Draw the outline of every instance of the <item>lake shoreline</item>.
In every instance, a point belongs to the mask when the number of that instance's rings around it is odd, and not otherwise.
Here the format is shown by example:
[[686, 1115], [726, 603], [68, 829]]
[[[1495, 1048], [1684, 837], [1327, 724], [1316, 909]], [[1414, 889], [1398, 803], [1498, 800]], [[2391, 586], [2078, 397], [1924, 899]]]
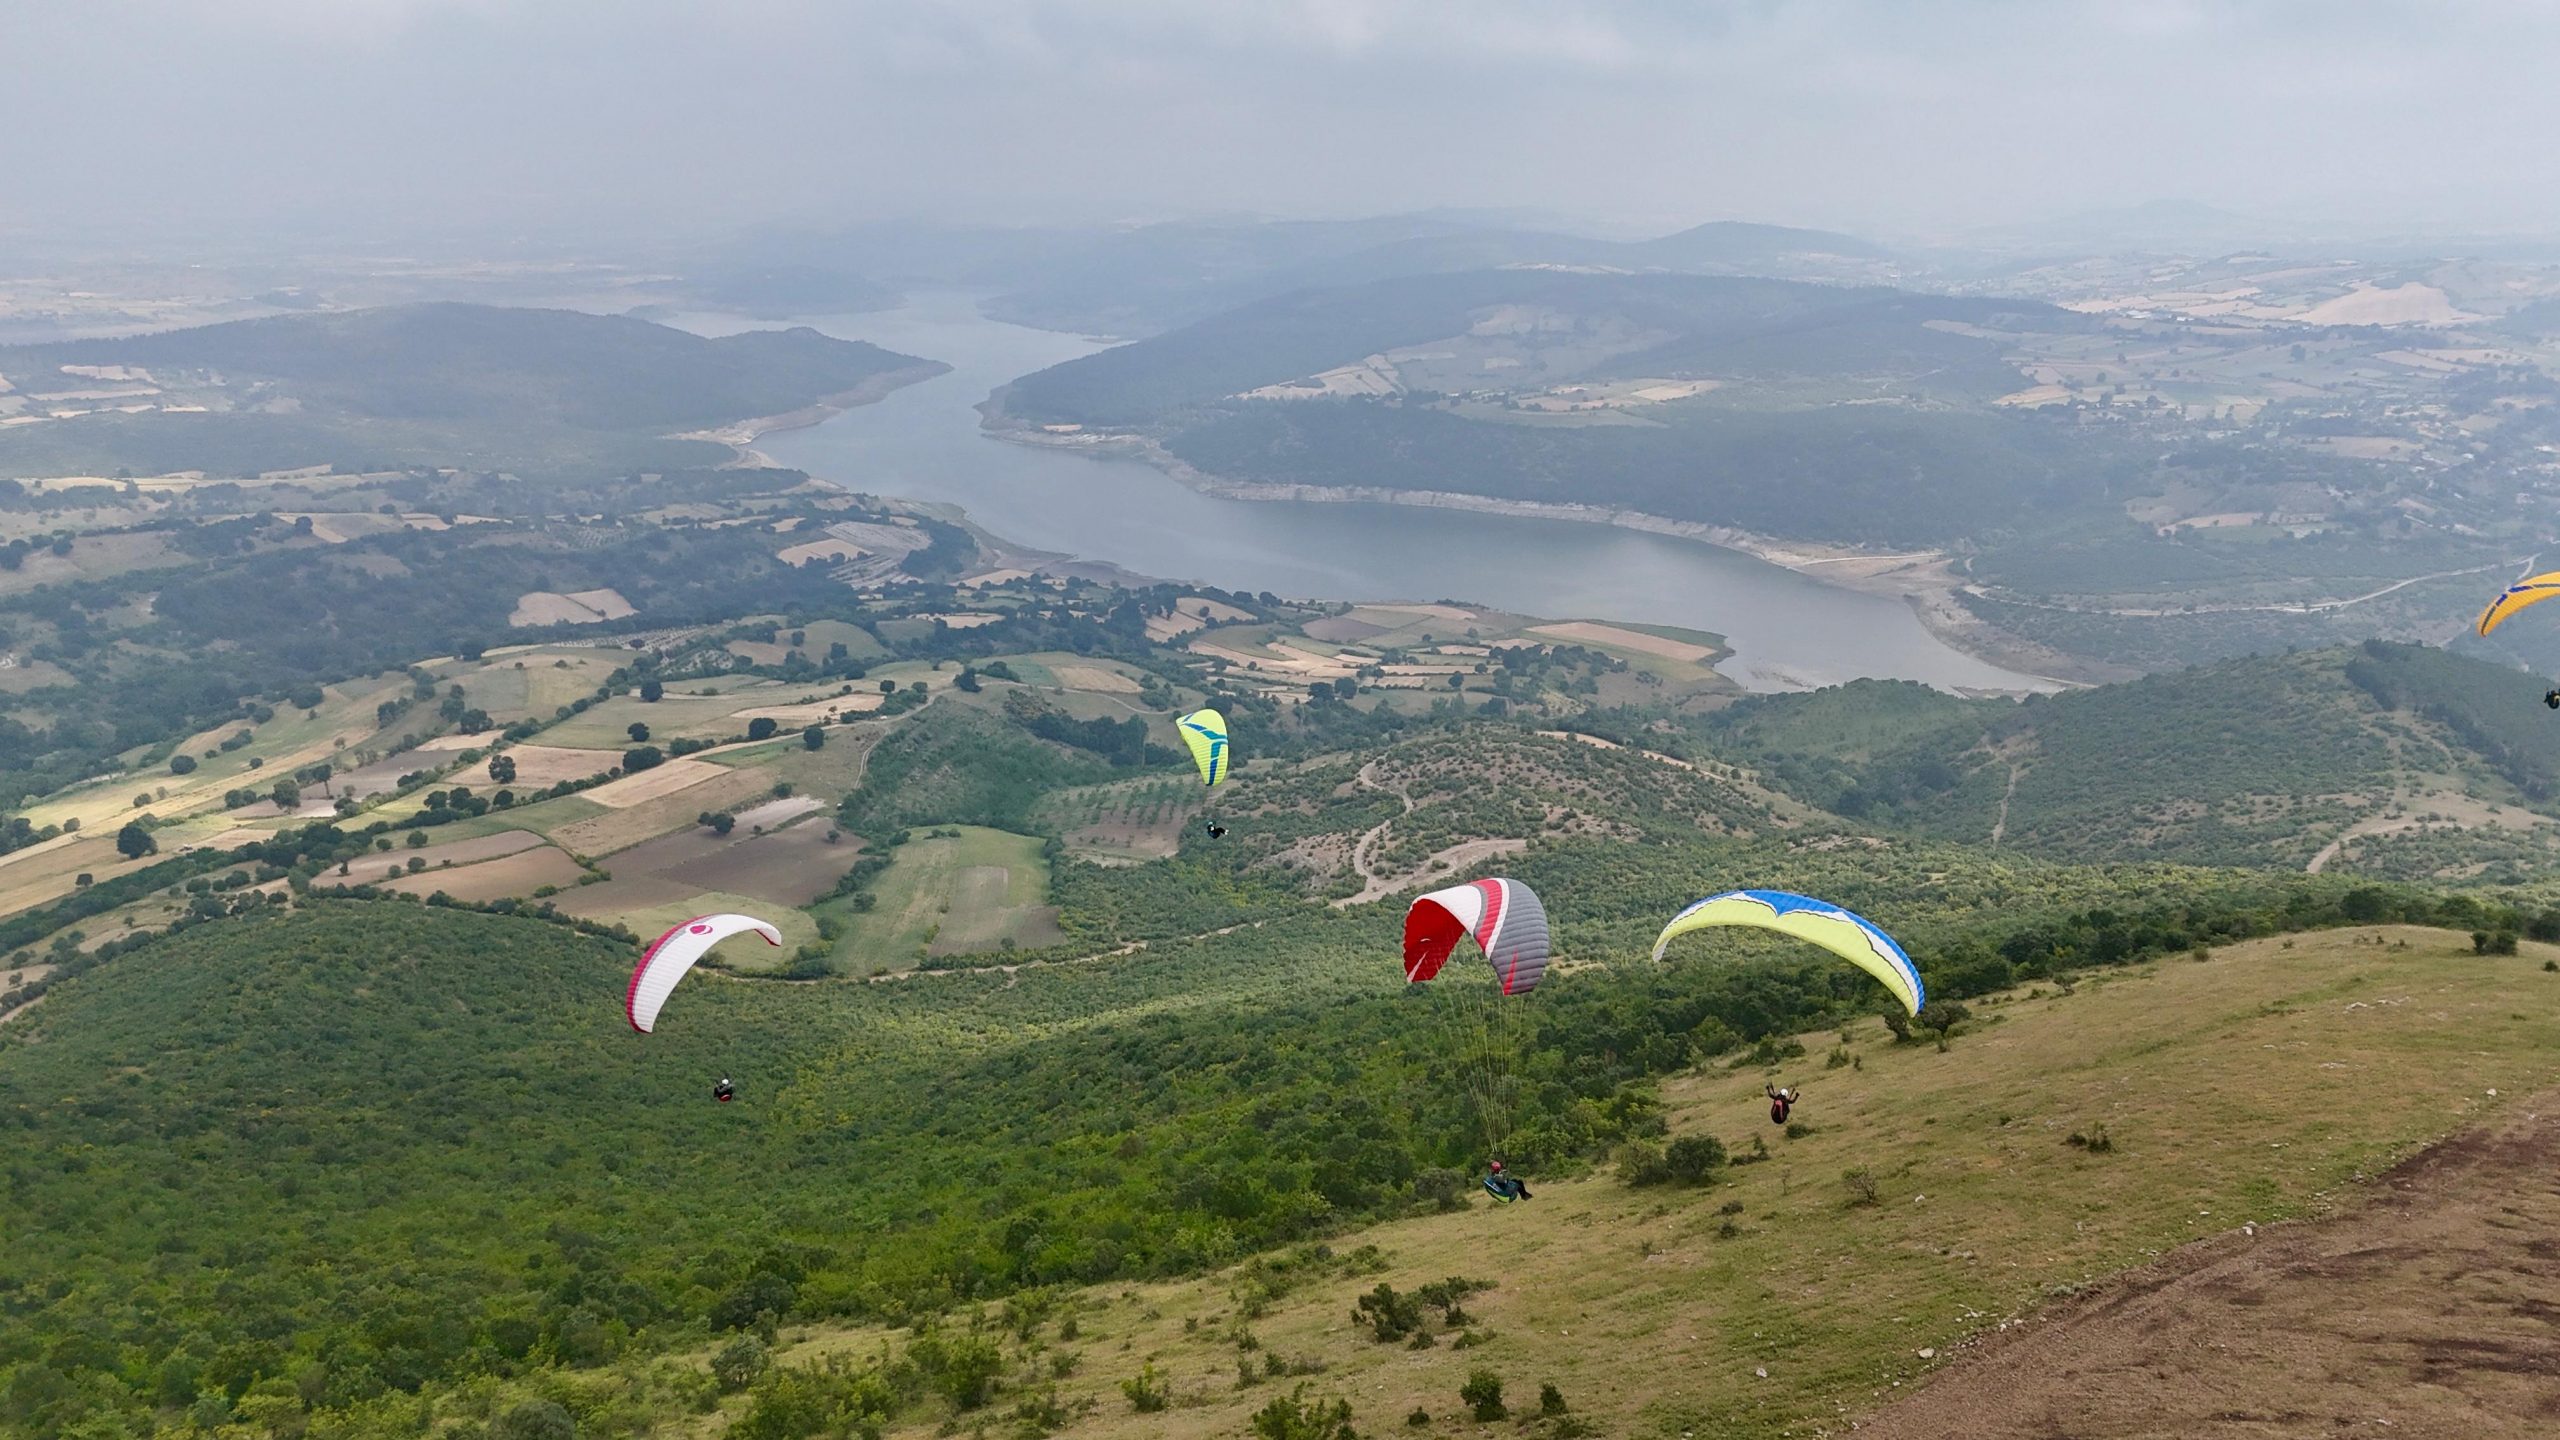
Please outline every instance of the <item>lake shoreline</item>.
[[1621, 507], [1505, 499], [1457, 492], [1236, 480], [1200, 470], [1175, 456], [1150, 437], [1128, 434], [1056, 433], [1023, 425], [1004, 416], [1001, 389], [979, 406], [984, 434], [1007, 443], [1143, 462], [1196, 493], [1223, 499], [1262, 503], [1379, 504], [1596, 525], [1706, 544], [1745, 555], [1837, 589], [1901, 601], [1940, 642], [1986, 664], [2063, 687], [2078, 688], [2125, 678], [2129, 673], [2074, 657], [2001, 630], [1975, 616], [1957, 597], [1964, 583], [1952, 572], [1953, 558], [1941, 550], [1885, 552], [1854, 546], [1782, 540], [1733, 527], [1686, 521]]
[[943, 362], [927, 360], [870, 376], [852, 389], [826, 396], [808, 405], [777, 415], [754, 417], [717, 428], [674, 435], [668, 438], [698, 440], [729, 446], [734, 458], [721, 468], [783, 468], [754, 447], [758, 441], [773, 434], [814, 427], [854, 409], [878, 403], [899, 390], [950, 373], [953, 367]]

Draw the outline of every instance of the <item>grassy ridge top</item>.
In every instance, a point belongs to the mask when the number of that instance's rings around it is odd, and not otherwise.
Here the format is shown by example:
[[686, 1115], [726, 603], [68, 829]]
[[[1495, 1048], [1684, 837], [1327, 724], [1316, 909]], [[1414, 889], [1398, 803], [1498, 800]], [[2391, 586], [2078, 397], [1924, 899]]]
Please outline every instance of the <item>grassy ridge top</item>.
[[[1336, 1239], [1338, 1254], [1372, 1245], [1376, 1258], [1338, 1273], [1254, 1265], [1178, 1284], [1080, 1292], [1051, 1303], [1077, 1320], [1070, 1340], [1052, 1322], [1008, 1347], [1025, 1386], [1058, 1353], [1085, 1357], [1054, 1390], [1077, 1440], [1235, 1435], [1294, 1379], [1263, 1375], [1268, 1353], [1317, 1394], [1349, 1396], [1361, 1433], [1476, 1434], [1457, 1395], [1473, 1370], [1493, 1370], [1515, 1415], [1534, 1414], [1539, 1385], [1552, 1383], [1594, 1434], [1788, 1436], [1875, 1411], [1965, 1345], [2189, 1240], [2327, 1213], [2409, 1148], [2494, 1114], [2558, 1075], [2543, 1049], [2560, 1036], [2536, 994], [2559, 983], [2536, 968], [2550, 952], [2486, 959], [2443, 931], [2386, 928], [2244, 944], [2079, 987], [2011, 996], [1949, 1053], [1892, 1044], [1873, 1021], [1800, 1037], [1810, 1053], [1838, 1044], [1855, 1068], [1826, 1068], [1811, 1056], [1773, 1069], [1806, 1089], [1801, 1139], [1766, 1124], [1759, 1065], [1709, 1067], [1663, 1086], [1664, 1115], [1674, 1133], [1716, 1135], [1738, 1156], [1760, 1138], [1772, 1155], [1699, 1187], [1632, 1188], [1611, 1175], [1541, 1184], [1529, 1205], [1406, 1219]], [[1451, 1275], [1493, 1281], [1429, 1350], [1379, 1343], [1344, 1316], [1381, 1281], [1407, 1293]], [[876, 1329], [819, 1329], [786, 1357], [868, 1356], [903, 1339]], [[2340, 1412], [2392, 1400], [2405, 1377], [2386, 1370], [2331, 1379]], [[1150, 1363], [1174, 1401], [1164, 1413], [1136, 1413], [1118, 1387]], [[1875, 1184], [1872, 1204], [1842, 1180], [1853, 1171]], [[921, 1419], [892, 1433], [923, 1435], [937, 1422]]]

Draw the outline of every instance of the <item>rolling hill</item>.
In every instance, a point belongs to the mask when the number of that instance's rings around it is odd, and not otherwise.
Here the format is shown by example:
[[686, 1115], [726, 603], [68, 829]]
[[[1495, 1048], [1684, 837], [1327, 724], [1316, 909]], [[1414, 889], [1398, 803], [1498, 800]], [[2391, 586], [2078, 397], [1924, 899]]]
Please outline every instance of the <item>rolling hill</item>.
[[1869, 823], [2074, 862], [2153, 859], [2209, 864], [2327, 868], [2414, 879], [2540, 882], [2560, 844], [2560, 728], [2549, 724], [2530, 676], [2438, 650], [2375, 641], [2357, 649], [2238, 660], [2018, 704], [1967, 701], [1907, 684], [1868, 681], [1808, 695], [1749, 698], [1699, 723], [1702, 743], [1761, 767], [1772, 784], [1806, 803]]
[[308, 466], [418, 465], [492, 469], [717, 463], [724, 449], [663, 436], [789, 412], [830, 398], [874, 393], [940, 372], [937, 364], [801, 329], [708, 339], [629, 317], [440, 303], [334, 313], [288, 315], [114, 339], [0, 348], [0, 372], [27, 394], [63, 393], [69, 415], [0, 430], [0, 473], [34, 476], [199, 469], [247, 475]]

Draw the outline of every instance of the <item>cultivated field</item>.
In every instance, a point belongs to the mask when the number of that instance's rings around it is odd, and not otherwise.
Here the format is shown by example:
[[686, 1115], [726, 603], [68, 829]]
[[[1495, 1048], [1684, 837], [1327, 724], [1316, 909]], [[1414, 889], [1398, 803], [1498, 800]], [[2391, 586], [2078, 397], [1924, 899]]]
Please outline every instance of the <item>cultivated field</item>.
[[[379, 882], [389, 888], [422, 895], [441, 891], [460, 901], [483, 902], [509, 897], [526, 898], [545, 885], [567, 891], [588, 872], [561, 850], [545, 845], [500, 858], [449, 869], [436, 868]], [[357, 863], [361, 873], [366, 862]]]
[[821, 909], [846, 921], [847, 931], [835, 950], [842, 972], [856, 975], [908, 968], [927, 957], [1000, 950], [1007, 939], [1024, 948], [1056, 943], [1055, 911], [1046, 905], [1047, 870], [1038, 839], [980, 827], [952, 826], [919, 831], [894, 853], [892, 867], [873, 885], [877, 907], [865, 914], [842, 902]]
[[1206, 789], [1189, 776], [1159, 776], [1067, 790], [1049, 798], [1039, 812], [1043, 823], [1057, 826], [1072, 854], [1106, 863], [1134, 863], [1173, 856], [1186, 829], [1206, 802]]

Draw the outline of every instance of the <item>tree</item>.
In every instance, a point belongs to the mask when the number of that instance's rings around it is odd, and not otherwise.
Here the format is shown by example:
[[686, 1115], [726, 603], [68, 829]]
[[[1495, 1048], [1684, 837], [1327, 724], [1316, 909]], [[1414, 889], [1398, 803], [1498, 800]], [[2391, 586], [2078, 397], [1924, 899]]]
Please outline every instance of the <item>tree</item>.
[[626, 774], [636, 773], [653, 768], [663, 763], [665, 756], [654, 746], [641, 746], [624, 752], [623, 767]]
[[756, 717], [749, 722], [746, 734], [749, 741], [759, 741], [771, 738], [778, 731], [779, 725], [778, 721], [772, 717]]
[[770, 1350], [754, 1335], [739, 1335], [717, 1353], [711, 1361], [711, 1371], [722, 1392], [731, 1393], [745, 1389], [764, 1374], [771, 1364]]
[[501, 754], [491, 758], [487, 767], [487, 772], [493, 783], [504, 785], [513, 783], [517, 777], [517, 763], [512, 756]]
[[1459, 1393], [1461, 1401], [1470, 1407], [1473, 1418], [1481, 1423], [1505, 1419], [1508, 1413], [1502, 1398], [1503, 1386], [1499, 1377], [1489, 1368], [1478, 1367], [1472, 1371]]
[[644, 722], [633, 722], [627, 728], [627, 733], [631, 741], [635, 744], [646, 743], [651, 737], [650, 727]]
[[193, 757], [182, 753], [172, 756], [169, 762], [169, 768], [172, 774], [182, 776], [192, 773], [198, 768], [198, 761]]
[[644, 702], [654, 703], [660, 700], [664, 693], [664, 685], [654, 677], [643, 681], [639, 688], [639, 698]]
[[129, 823], [118, 832], [116, 847], [120, 855], [127, 859], [139, 859], [157, 852], [159, 846], [150, 831], [139, 823]]
[[277, 780], [271, 789], [270, 796], [280, 812], [289, 813], [297, 809], [301, 801], [301, 787], [297, 781], [287, 778]]
[[823, 726], [811, 725], [802, 732], [802, 743], [807, 750], [814, 751], [822, 749], [826, 743], [826, 736]]
[[725, 812], [703, 814], [698, 821], [717, 835], [726, 836], [733, 830], [735, 823], [735, 815]]

